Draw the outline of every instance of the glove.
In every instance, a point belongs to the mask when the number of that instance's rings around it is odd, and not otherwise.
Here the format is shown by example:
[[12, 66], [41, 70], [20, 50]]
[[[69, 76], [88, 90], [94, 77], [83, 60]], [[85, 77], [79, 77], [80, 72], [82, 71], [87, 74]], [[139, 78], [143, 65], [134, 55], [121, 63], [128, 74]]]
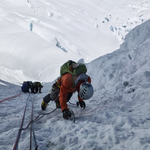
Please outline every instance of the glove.
[[79, 101], [78, 103], [77, 101], [77, 106], [81, 105], [79, 106], [84, 109], [86, 106], [85, 102], [83, 101]]
[[65, 109], [64, 111], [63, 109], [63, 118], [65, 119], [69, 119], [71, 116], [71, 111], [70, 113], [69, 109]]

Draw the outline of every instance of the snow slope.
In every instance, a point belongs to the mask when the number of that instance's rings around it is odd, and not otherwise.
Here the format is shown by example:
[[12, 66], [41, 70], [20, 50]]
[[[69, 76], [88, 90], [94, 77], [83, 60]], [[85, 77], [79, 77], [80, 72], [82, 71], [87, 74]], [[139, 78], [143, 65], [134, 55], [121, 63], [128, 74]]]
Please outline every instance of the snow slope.
[[[150, 111], [149, 109], [150, 105], [149, 101], [150, 93], [150, 66], [149, 68], [150, 60], [150, 34], [146, 34], [150, 29], [150, 20], [149, 20], [135, 28], [126, 36], [125, 41], [118, 50], [106, 55], [100, 57], [87, 64], [88, 73], [91, 77], [95, 92], [93, 97], [86, 102], [87, 107], [85, 109], [77, 108], [75, 104], [77, 99], [76, 94], [74, 94], [70, 102], [74, 104], [68, 104], [70, 108], [74, 111], [76, 118], [75, 124], [70, 120], [63, 120], [61, 110], [57, 110], [51, 114], [46, 115], [34, 124], [36, 138], [39, 150], [150, 150], [150, 116]], [[24, 127], [29, 123], [31, 112], [31, 104], [34, 100], [34, 118], [41, 112], [40, 107], [43, 98], [50, 90], [52, 83], [45, 83], [41, 94], [23, 94], [18, 97], [0, 103], [0, 109], [2, 110], [0, 113], [0, 149], [13, 149], [17, 136], [26, 103], [27, 101], [27, 110], [24, 123]], [[0, 100], [20, 93], [20, 86], [7, 83], [1, 80], [1, 95]], [[30, 131], [29, 128], [21, 133], [19, 144], [19, 149], [24, 150], [29, 149], [30, 141]], [[51, 112], [55, 107], [55, 103], [50, 102], [45, 112]], [[32, 139], [32, 147], [34, 148], [34, 142]]]
[[105, 0], [78, 0], [74, 1], [66, 0], [21, 0], [6, 0], [0, 2], [0, 69], [1, 79], [16, 84], [22, 83], [23, 80], [29, 80], [52, 81], [59, 75], [59, 71], [60, 65], [69, 59], [73, 59], [76, 61], [83, 58], [86, 63], [105, 54], [110, 53], [118, 48], [123, 41], [126, 34], [133, 28], [149, 19], [150, 1], [148, 0], [120, 0], [119, 2], [114, 0], [109, 1]]

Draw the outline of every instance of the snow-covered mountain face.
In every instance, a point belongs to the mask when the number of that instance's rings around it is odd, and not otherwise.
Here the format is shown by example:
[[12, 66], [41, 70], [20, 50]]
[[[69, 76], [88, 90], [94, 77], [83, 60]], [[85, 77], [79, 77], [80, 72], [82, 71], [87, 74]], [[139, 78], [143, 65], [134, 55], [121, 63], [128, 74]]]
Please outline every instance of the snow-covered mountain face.
[[[146, 34], [150, 32], [150, 20], [149, 20], [135, 28], [126, 36], [125, 40], [120, 49], [104, 56], [98, 58], [87, 64], [88, 73], [91, 77], [94, 90], [94, 94], [92, 98], [85, 101], [87, 107], [84, 110], [76, 106], [77, 98], [77, 93], [75, 93], [68, 104], [69, 108], [74, 111], [76, 118], [76, 122], [74, 123], [70, 120], [64, 120], [62, 117], [62, 113], [60, 109], [58, 109], [54, 112], [45, 116], [34, 123], [34, 128], [38, 150], [48, 150], [52, 149], [57, 150], [133, 150], [150, 150], [150, 130], [149, 132], [150, 124], [150, 102], [149, 104], [150, 90], [150, 34]], [[27, 93], [0, 103], [0, 149], [11, 149], [14, 147], [17, 140], [17, 136], [23, 115], [23, 110], [25, 109], [25, 105], [28, 104], [23, 127], [25, 127], [30, 122], [32, 102], [34, 102], [34, 118], [36, 118], [41, 111], [40, 105], [44, 96], [47, 95], [53, 83], [48, 83], [43, 86], [41, 94], [29, 94]], [[20, 93], [20, 86], [14, 85], [0, 80], [3, 85], [0, 85], [1, 93], [0, 101], [13, 95]], [[29, 149], [30, 143], [35, 149], [35, 145], [33, 139], [29, 142], [31, 138], [30, 133], [31, 133], [29, 128], [22, 131], [19, 141], [19, 149]], [[46, 110], [41, 112], [50, 112], [56, 107], [54, 102], [50, 102]]]
[[65, 0], [26, 0], [22, 1], [18, 0], [9, 0], [0, 2], [0, 42], [0, 69], [1, 79], [11, 82], [21, 82], [24, 80], [30, 80], [53, 81], [59, 74], [59, 69], [62, 64], [69, 59], [77, 61], [82, 58], [83, 58], [85, 62], [89, 62], [94, 59], [118, 49], [124, 38], [127, 33], [136, 26], [147, 20], [150, 9], [150, 1], [136, 0], [128, 0], [126, 1], [122, 0], [118, 2], [114, 0], [110, 1], [105, 0], [101, 1], [97, 0], [79, 0], [75, 1]]
[[[95, 92], [95, 100], [91, 100], [90, 104], [94, 103], [101, 108], [97, 108], [95, 112], [94, 111], [93, 121], [96, 120], [101, 122], [99, 123], [105, 126], [110, 125], [114, 127], [111, 131], [111, 126], [108, 131], [106, 126], [104, 130], [103, 130], [109, 138], [106, 140], [107, 146], [102, 146], [102, 149], [126, 149], [133, 150], [140, 149], [138, 150], [150, 149], [148, 142], [149, 132], [149, 110], [150, 104], [149, 106], [150, 74], [150, 36], [150, 19], [141, 25], [135, 28], [126, 36], [125, 41], [121, 46], [121, 49], [112, 53], [99, 58], [95, 60], [88, 64], [89, 72], [88, 72], [92, 77], [92, 81], [94, 82]], [[116, 141], [115, 145], [112, 141]]]
[[[89, 70], [89, 74], [93, 77], [93, 81], [95, 85], [95, 90], [105, 91], [106, 92], [105, 88], [107, 88], [108, 93], [109, 91], [109, 87], [111, 92], [114, 91], [113, 94], [115, 94], [115, 92], [124, 90], [125, 87], [128, 87], [126, 92], [132, 92], [132, 89], [135, 90], [139, 87], [141, 88], [143, 87], [148, 88], [149, 86], [150, 78], [149, 74], [150, 66], [149, 68], [150, 58], [149, 60], [150, 54], [150, 20], [149, 20], [142, 24], [142, 25], [138, 26], [135, 28], [126, 36], [125, 41], [121, 46], [122, 47], [118, 50], [113, 52], [113, 53], [100, 57], [88, 64]], [[114, 83], [116, 86], [116, 88], [114, 88]]]
[[[85, 101], [87, 107], [84, 110], [76, 107], [77, 93], [72, 96], [71, 101], [74, 105], [68, 104], [70, 109], [74, 111], [77, 121], [73, 123], [69, 120], [64, 120], [60, 109], [49, 115], [45, 116], [34, 124], [36, 138], [39, 150], [59, 149], [70, 150], [111, 150], [150, 150], [150, 134], [149, 130], [150, 126], [150, 102], [149, 104], [150, 90], [150, 20], [146, 21], [150, 1], [125, 1], [113, 2], [93, 0], [89, 1], [85, 0], [73, 2], [65, 0], [61, 1], [25, 1], [21, 2], [15, 0], [7, 1], [0, 2], [0, 29], [0, 36], [1, 40], [0, 49], [0, 101], [20, 93], [20, 86], [8, 83], [11, 82], [16, 84], [25, 80], [33, 80], [38, 79], [44, 81], [49, 81], [55, 79], [59, 74], [59, 66], [68, 59], [81, 60], [82, 57], [87, 63], [88, 74], [91, 76], [94, 93], [93, 97], [89, 100]], [[41, 94], [22, 94], [19, 96], [3, 102], [0, 105], [0, 149], [12, 149], [15, 143], [20, 126], [24, 108], [28, 101], [24, 127], [30, 122], [32, 102], [34, 100], [34, 119], [41, 110], [40, 106], [43, 98], [49, 91], [53, 82], [44, 84]], [[29, 128], [22, 132], [19, 143], [19, 149], [29, 149], [29, 143], [30, 137]], [[107, 51], [102, 51], [107, 55], [101, 56], [99, 49], [104, 49], [104, 47], [114, 52], [107, 54]], [[48, 106], [46, 112], [52, 111], [55, 107], [55, 103], [51, 102]], [[113, 19], [110, 22], [108, 12], [113, 16], [116, 16], [122, 20]], [[130, 25], [126, 22], [129, 14], [130, 21], [134, 21]], [[99, 19], [96, 23], [92, 22], [97, 14]], [[124, 6], [128, 10], [122, 18]], [[131, 30], [129, 33], [122, 25], [123, 21], [127, 29]], [[119, 47], [118, 43], [121, 43], [120, 48], [115, 51], [115, 46]], [[86, 47], [93, 47], [94, 52]], [[112, 30], [111, 26], [116, 28], [116, 30]], [[122, 36], [124, 40], [122, 44], [121, 40]], [[107, 42], [105, 37], [110, 38]], [[109, 43], [113, 40], [118, 42]], [[134, 22], [135, 17], [138, 21]], [[99, 40], [102, 44], [98, 45]], [[91, 35], [87, 36], [86, 32]], [[130, 29], [136, 26], [133, 30]], [[100, 7], [101, 9], [95, 9]], [[79, 32], [81, 28], [82, 32]]]

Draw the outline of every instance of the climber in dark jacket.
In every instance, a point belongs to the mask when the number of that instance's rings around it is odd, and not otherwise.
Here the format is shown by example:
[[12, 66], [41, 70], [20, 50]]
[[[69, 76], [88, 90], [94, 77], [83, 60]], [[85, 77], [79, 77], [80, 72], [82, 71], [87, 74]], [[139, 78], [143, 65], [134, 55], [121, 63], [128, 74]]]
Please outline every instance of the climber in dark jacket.
[[30, 92], [30, 91], [32, 87], [32, 81], [24, 81], [21, 87], [22, 92], [26, 92], [24, 93], [29, 92]]
[[31, 89], [31, 92], [34, 93], [39, 93], [37, 92], [41, 93], [41, 88], [44, 86], [39, 82], [33, 82]]

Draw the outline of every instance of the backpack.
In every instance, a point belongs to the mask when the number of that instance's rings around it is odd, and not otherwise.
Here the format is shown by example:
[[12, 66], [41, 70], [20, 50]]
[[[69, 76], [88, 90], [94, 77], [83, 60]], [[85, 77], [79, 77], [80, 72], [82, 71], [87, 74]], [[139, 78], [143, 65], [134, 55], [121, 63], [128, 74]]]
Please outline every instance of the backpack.
[[73, 76], [77, 76], [83, 73], [86, 73], [87, 72], [87, 68], [86, 68], [85, 64], [81, 63], [77, 63], [71, 60], [68, 61], [61, 66], [60, 73], [61, 77], [66, 74], [69, 73], [73, 75]]
[[23, 82], [23, 84], [21, 88], [22, 91], [25, 92], [29, 92], [29, 86], [28, 82]]

